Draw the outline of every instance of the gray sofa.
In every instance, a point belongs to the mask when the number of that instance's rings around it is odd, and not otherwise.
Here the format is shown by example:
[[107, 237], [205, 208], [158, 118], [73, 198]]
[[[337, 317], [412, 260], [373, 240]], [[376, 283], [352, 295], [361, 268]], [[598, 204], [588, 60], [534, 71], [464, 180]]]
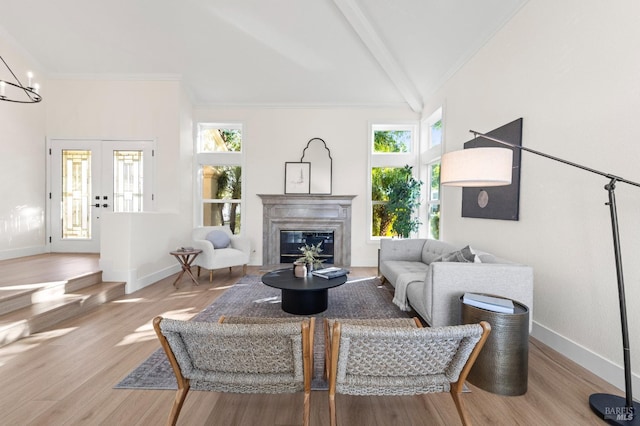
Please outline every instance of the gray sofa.
[[428, 239], [384, 239], [380, 241], [379, 268], [383, 281], [388, 281], [395, 289], [394, 303], [406, 310], [412, 307], [431, 327], [460, 324], [460, 304], [459, 297], [466, 292], [482, 293], [506, 297], [526, 305], [530, 311], [530, 330], [533, 316], [533, 271], [531, 267], [507, 261], [486, 253], [467, 248], [464, 252], [449, 244], [441, 241]]

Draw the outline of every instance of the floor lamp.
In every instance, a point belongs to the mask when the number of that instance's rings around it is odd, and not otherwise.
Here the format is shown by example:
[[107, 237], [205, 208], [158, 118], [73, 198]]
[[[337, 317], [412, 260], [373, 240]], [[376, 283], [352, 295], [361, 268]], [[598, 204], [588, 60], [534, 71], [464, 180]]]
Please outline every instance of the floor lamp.
[[[622, 333], [626, 397], [600, 393], [590, 395], [589, 402], [591, 409], [608, 423], [618, 425], [640, 425], [640, 404], [633, 400], [630, 361], [630, 354], [624, 284], [615, 195], [615, 187], [618, 182], [640, 187], [640, 183], [634, 182], [550, 155], [471, 130], [475, 137], [481, 137], [502, 145], [534, 154], [605, 177], [610, 181], [603, 187], [608, 193], [608, 205], [610, 210], [617, 278]], [[498, 147], [465, 149], [444, 154], [441, 161], [441, 184], [450, 186], [477, 187], [510, 185], [512, 173], [512, 149]]]

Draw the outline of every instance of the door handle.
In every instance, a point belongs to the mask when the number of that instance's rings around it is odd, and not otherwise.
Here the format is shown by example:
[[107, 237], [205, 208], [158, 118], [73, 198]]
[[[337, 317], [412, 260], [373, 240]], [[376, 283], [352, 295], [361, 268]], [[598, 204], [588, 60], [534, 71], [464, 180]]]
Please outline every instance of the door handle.
[[99, 208], [100, 206], [100, 204], [98, 203], [94, 205], [94, 207]]
[[108, 208], [108, 204], [103, 204], [102, 207], [106, 208], [107, 206]]

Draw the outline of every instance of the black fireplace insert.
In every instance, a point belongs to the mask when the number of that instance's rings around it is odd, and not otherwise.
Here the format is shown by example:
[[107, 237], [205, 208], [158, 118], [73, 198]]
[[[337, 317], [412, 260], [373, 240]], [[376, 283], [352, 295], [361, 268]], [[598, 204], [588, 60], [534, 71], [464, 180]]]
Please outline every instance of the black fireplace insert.
[[320, 243], [320, 249], [323, 251], [319, 254], [324, 264], [334, 264], [334, 231], [313, 231], [280, 230], [280, 263], [292, 263], [302, 255], [300, 248], [306, 245], [316, 245]]

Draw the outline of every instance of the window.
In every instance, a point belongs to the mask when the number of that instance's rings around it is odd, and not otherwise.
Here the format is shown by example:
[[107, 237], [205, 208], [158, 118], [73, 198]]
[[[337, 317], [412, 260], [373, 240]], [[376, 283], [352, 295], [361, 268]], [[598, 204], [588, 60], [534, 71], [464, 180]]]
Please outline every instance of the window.
[[421, 212], [421, 217], [425, 217], [426, 230], [421, 234], [427, 236], [427, 238], [436, 239], [440, 239], [440, 219], [441, 215], [440, 208], [440, 159], [442, 150], [443, 134], [442, 108], [439, 108], [428, 118], [423, 123], [422, 128], [426, 130], [422, 140], [421, 161], [422, 164], [420, 176], [427, 181], [426, 192], [426, 202], [424, 208]]
[[212, 124], [200, 124], [200, 129], [198, 137], [198, 152], [215, 152], [220, 153], [241, 152], [242, 144], [242, 130], [241, 125], [235, 124], [220, 125]]
[[428, 226], [427, 233], [427, 237], [433, 239], [439, 239], [440, 235], [440, 161], [430, 164], [428, 167], [429, 175], [427, 191], [427, 222]]
[[371, 189], [370, 228], [372, 237], [389, 237], [394, 234], [393, 229], [394, 216], [387, 211], [386, 206], [389, 200], [388, 196], [393, 184], [406, 176], [405, 166], [413, 167], [416, 163], [416, 142], [417, 125], [411, 124], [407, 125], [372, 125], [371, 132], [370, 177]]
[[238, 124], [207, 124], [198, 124], [197, 145], [198, 149], [197, 162], [198, 162], [197, 175], [200, 190], [198, 200], [199, 206], [196, 210], [197, 218], [196, 222], [204, 226], [228, 225], [234, 234], [239, 234], [241, 230], [242, 204], [242, 126]]

